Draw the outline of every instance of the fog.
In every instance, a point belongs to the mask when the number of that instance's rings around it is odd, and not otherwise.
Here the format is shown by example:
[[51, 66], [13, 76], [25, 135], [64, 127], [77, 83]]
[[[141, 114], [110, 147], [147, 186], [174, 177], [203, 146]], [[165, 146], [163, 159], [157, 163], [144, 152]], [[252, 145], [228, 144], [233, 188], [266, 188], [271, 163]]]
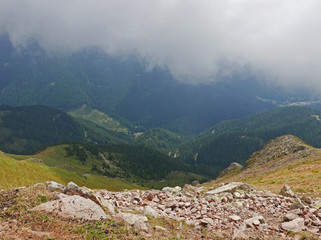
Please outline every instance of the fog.
[[0, 0], [0, 33], [7, 33], [15, 47], [24, 47], [30, 41], [37, 41], [45, 50], [69, 53], [89, 47], [97, 47], [109, 54], [123, 57], [134, 55], [146, 63], [148, 69], [159, 67], [167, 68], [177, 80], [195, 83], [219, 80], [220, 76], [243, 70], [243, 66], [250, 67], [254, 73], [272, 83], [287, 86], [307, 86], [321, 91], [321, 20], [320, 10], [321, 1], [313, 0], [231, 0], [227, 1], [217, 0], [70, 0]]

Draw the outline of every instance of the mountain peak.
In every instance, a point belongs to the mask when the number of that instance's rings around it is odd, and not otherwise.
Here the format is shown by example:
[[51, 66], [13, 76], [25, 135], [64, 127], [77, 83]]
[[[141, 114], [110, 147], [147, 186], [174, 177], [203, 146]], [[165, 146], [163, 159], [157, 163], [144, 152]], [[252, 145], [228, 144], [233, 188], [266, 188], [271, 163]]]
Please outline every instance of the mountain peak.
[[312, 147], [305, 143], [300, 139], [292, 135], [284, 135], [272, 140], [271, 140], [260, 150], [252, 154], [250, 158], [246, 163], [246, 167], [258, 166], [275, 159], [283, 157], [287, 155], [295, 153], [299, 157], [305, 157], [310, 155], [313, 151], [313, 147]]

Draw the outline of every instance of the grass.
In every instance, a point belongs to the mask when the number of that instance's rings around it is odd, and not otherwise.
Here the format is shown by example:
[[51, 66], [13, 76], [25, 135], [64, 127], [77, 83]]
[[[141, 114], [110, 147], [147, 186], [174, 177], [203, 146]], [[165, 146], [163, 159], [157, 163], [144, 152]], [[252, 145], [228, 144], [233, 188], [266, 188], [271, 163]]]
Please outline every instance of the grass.
[[74, 117], [81, 118], [85, 120], [90, 121], [104, 128], [109, 130], [128, 134], [129, 133], [129, 129], [125, 127], [118, 121], [114, 119], [105, 113], [99, 111], [95, 109], [93, 109], [85, 105], [83, 105], [83, 106], [77, 109], [68, 112], [68, 114]]
[[[137, 185], [128, 183], [120, 179], [114, 178], [109, 178], [104, 176], [92, 174], [84, 175], [85, 173], [89, 173], [91, 164], [83, 165], [76, 160], [71, 158], [67, 159], [68, 166], [74, 170], [69, 170], [65, 168], [66, 164], [66, 159], [63, 158], [63, 146], [52, 147], [39, 154], [31, 156], [9, 155], [0, 155], [0, 188], [7, 189], [24, 186], [29, 186], [40, 182], [51, 181], [55, 181], [65, 185], [69, 182], [72, 181], [81, 186], [86, 186], [95, 189], [106, 189], [112, 191], [120, 191], [126, 189], [136, 189], [141, 187]], [[45, 164], [26, 160], [32, 158], [42, 159]]]
[[255, 186], [261, 189], [266, 189], [276, 193], [278, 193], [283, 186], [287, 184], [297, 193], [315, 196], [321, 196], [321, 150], [316, 150], [318, 151], [316, 155], [312, 155], [304, 158], [296, 157], [292, 155], [285, 156], [271, 161], [256, 167], [251, 167], [243, 171], [236, 175], [230, 174], [205, 185], [205, 186], [209, 187], [220, 182], [227, 182], [238, 181], [247, 183]]

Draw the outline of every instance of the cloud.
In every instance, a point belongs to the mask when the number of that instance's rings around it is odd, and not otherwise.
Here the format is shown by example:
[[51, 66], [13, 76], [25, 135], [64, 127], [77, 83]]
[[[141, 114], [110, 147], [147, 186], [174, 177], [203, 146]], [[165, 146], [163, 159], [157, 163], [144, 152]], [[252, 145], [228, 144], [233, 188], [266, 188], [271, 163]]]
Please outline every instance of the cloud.
[[148, 63], [150, 67], [158, 66], [168, 68], [175, 77], [184, 81], [201, 82], [215, 80], [217, 75], [236, 71], [244, 66], [249, 66], [258, 74], [264, 75], [265, 79], [281, 85], [303, 85], [321, 89], [321, 21], [321, 16], [318, 11], [321, 6], [321, 2], [317, 0], [232, 0], [226, 1], [216, 0], [69, 0], [2, 0], [0, 4], [0, 32], [7, 32], [15, 46], [22, 46], [30, 39], [36, 40], [45, 48], [51, 51], [76, 51], [86, 47], [97, 46], [108, 53], [123, 56], [134, 54]]

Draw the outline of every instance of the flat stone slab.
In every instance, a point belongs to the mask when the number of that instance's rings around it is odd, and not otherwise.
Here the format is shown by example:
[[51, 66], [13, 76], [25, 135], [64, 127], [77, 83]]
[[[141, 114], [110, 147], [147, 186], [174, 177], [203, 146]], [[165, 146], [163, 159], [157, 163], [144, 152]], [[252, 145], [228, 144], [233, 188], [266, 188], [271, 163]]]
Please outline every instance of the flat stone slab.
[[47, 202], [37, 206], [32, 209], [33, 211], [37, 211], [49, 213], [57, 213], [60, 217], [68, 219], [96, 220], [100, 220], [108, 218], [107, 216], [101, 207], [90, 199], [87, 199], [77, 195], [72, 196], [67, 196], [58, 200]]

